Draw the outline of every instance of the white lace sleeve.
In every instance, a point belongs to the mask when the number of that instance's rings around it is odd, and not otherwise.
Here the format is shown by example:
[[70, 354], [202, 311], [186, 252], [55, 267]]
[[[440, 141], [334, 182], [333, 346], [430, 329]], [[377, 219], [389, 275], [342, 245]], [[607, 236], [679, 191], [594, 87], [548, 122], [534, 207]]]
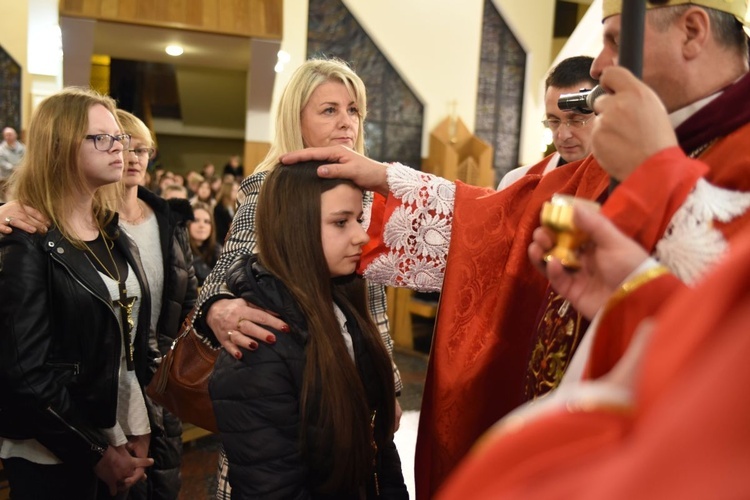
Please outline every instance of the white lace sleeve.
[[704, 275], [706, 271], [724, 256], [729, 246], [723, 234], [712, 222], [717, 221], [726, 223], [743, 214], [750, 208], [750, 193], [733, 191], [714, 186], [701, 178], [683, 204], [674, 215], [663, 237], [656, 245], [655, 257], [684, 282], [691, 285]]
[[452, 226], [455, 195], [455, 184], [439, 177], [418, 171], [400, 164], [393, 164], [388, 169], [388, 182], [391, 195], [401, 202], [386, 223], [383, 235], [383, 242], [388, 248], [387, 252], [377, 257], [364, 271], [364, 277], [372, 281], [393, 286], [406, 287], [422, 291], [439, 291], [442, 286], [450, 241]]

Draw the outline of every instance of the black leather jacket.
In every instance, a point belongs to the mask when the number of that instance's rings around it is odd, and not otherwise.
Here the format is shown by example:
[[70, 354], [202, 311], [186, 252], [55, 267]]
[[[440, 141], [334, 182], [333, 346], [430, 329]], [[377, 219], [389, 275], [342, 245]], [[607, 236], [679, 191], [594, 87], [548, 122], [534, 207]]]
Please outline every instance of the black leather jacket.
[[[98, 429], [115, 426], [122, 341], [117, 311], [113, 308], [106, 286], [83, 252], [65, 240], [55, 227], [45, 235], [31, 234], [19, 231], [0, 237], [0, 436], [17, 439], [36, 439], [66, 463], [91, 466], [98, 462], [107, 446], [107, 440]], [[144, 386], [150, 377], [149, 366], [156, 355], [148, 347], [150, 308], [149, 290], [135, 245], [124, 234], [113, 240], [134, 271], [142, 290], [142, 299], [135, 338], [134, 354], [136, 375]], [[119, 234], [116, 217], [104, 230], [111, 235]]]

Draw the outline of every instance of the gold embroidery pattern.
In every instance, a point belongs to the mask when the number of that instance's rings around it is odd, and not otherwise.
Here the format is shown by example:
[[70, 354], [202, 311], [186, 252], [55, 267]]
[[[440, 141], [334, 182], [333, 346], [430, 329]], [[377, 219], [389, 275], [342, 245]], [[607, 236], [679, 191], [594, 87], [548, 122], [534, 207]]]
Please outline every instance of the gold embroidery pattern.
[[558, 385], [580, 341], [582, 333], [588, 327], [588, 322], [561, 296], [550, 290], [547, 297], [547, 305], [537, 327], [526, 377], [525, 392], [528, 400], [534, 399], [546, 393]]

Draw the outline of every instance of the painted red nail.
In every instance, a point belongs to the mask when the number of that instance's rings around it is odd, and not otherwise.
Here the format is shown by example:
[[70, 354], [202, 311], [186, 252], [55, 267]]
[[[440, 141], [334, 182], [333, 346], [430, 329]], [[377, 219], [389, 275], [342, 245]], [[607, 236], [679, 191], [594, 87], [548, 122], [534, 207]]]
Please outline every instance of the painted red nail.
[[254, 351], [258, 348], [258, 344], [254, 342], [252, 343], [250, 343], [248, 348], [252, 351]]
[[267, 342], [272, 344], [276, 342], [276, 339], [274, 335], [268, 335], [266, 338], [266, 340]]
[[290, 331], [290, 330], [289, 326], [285, 324], [280, 329], [281, 331], [285, 333], [289, 333]]
[[240, 351], [238, 351], [235, 353], [235, 357], [238, 359], [241, 359], [242, 357], [242, 355]]

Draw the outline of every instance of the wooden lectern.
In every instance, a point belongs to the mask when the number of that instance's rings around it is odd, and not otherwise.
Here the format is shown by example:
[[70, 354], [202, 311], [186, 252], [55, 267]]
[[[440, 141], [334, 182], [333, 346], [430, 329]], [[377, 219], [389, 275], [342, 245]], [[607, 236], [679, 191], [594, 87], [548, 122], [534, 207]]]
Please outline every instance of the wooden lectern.
[[492, 164], [493, 154], [492, 146], [472, 134], [460, 118], [454, 117], [447, 117], [430, 133], [429, 150], [429, 156], [423, 161], [422, 170], [450, 180], [460, 180], [468, 184], [479, 186], [492, 187], [496, 185]]

